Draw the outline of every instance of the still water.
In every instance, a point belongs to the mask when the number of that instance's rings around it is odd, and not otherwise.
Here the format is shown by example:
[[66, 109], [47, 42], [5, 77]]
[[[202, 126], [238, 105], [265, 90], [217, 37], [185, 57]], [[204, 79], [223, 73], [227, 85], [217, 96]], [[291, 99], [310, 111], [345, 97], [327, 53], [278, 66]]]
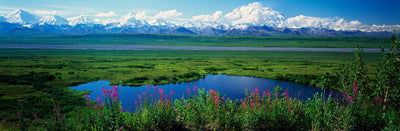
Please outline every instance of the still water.
[[[257, 88], [259, 89], [260, 95], [262, 95], [262, 92], [270, 90], [271, 94], [277, 86], [282, 87], [282, 91], [280, 95], [285, 91], [288, 91], [290, 97], [295, 97], [301, 100], [305, 100], [309, 98], [312, 98], [315, 93], [324, 93], [329, 96], [330, 91], [326, 89], [325, 93], [322, 89], [316, 87], [294, 83], [294, 82], [281, 81], [269, 79], [243, 76], [234, 76], [219, 74], [217, 75], [208, 75], [204, 78], [195, 81], [161, 85], [151, 86], [146, 87], [145, 85], [138, 87], [134, 87], [118, 85], [118, 92], [119, 98], [122, 103], [123, 108], [128, 111], [135, 111], [135, 101], [138, 101], [138, 94], [141, 94], [141, 98], [145, 95], [151, 95], [155, 96], [159, 94], [158, 90], [161, 88], [167, 96], [169, 96], [174, 99], [187, 98], [195, 93], [194, 86], [195, 86], [200, 90], [204, 89], [206, 91], [213, 89], [217, 91], [221, 94], [232, 99], [238, 99], [246, 97], [245, 89], [249, 89], [249, 93]], [[91, 100], [96, 101], [99, 96], [103, 102], [104, 98], [103, 93], [100, 89], [112, 89], [109, 81], [99, 80], [101, 81], [96, 81], [79, 85], [74, 87], [69, 88], [80, 91], [93, 91], [89, 95]], [[334, 96], [338, 95], [338, 92], [333, 92]], [[171, 91], [173, 91], [173, 95], [171, 95]], [[190, 90], [190, 93], [187, 91]]]

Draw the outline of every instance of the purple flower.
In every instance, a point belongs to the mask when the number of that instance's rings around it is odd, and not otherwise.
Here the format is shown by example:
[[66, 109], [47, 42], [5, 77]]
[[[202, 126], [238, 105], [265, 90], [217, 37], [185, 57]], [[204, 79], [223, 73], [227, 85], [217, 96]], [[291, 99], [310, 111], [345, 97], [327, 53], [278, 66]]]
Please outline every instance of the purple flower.
[[346, 96], [348, 94], [345, 92], [343, 92], [343, 96]]
[[32, 116], [35, 117], [36, 120], [37, 116], [36, 114], [35, 114]]
[[21, 111], [19, 111], [18, 110], [17, 115], [20, 115], [21, 113]]

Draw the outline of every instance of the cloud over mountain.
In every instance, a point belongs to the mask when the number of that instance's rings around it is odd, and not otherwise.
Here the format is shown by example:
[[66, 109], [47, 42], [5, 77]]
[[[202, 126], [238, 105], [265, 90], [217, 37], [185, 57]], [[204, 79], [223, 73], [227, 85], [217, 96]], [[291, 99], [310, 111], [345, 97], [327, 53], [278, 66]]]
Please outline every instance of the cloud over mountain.
[[115, 12], [111, 11], [110, 11], [107, 13], [99, 12], [101, 13], [95, 15], [93, 16], [100, 17], [109, 17], [118, 16]]

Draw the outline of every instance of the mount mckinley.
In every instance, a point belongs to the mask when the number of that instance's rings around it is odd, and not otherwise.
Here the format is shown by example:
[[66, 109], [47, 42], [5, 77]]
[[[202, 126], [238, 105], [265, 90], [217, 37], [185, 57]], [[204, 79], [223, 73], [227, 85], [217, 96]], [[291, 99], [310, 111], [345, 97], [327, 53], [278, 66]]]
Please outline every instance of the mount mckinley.
[[222, 11], [217, 11], [211, 15], [203, 15], [193, 16], [192, 19], [183, 19], [175, 18], [183, 14], [174, 10], [162, 12], [152, 17], [146, 15], [144, 11], [134, 14], [130, 13], [118, 19], [109, 19], [103, 20], [95, 19], [93, 20], [87, 16], [82, 15], [75, 17], [66, 19], [58, 15], [46, 16], [41, 16], [19, 9], [9, 13], [0, 15], [0, 35], [17, 36], [21, 34], [31, 33], [36, 34], [85, 34], [108, 33], [139, 33], [162, 34], [206, 35], [207, 36], [225, 36], [229, 35], [250, 36], [387, 36], [394, 29], [400, 29], [400, 25], [365, 25], [358, 21], [353, 21], [347, 22], [341, 18], [320, 18], [300, 15], [295, 17], [285, 18], [282, 14], [267, 7], [263, 7], [260, 3], [256, 2], [237, 8], [227, 14], [223, 15]]

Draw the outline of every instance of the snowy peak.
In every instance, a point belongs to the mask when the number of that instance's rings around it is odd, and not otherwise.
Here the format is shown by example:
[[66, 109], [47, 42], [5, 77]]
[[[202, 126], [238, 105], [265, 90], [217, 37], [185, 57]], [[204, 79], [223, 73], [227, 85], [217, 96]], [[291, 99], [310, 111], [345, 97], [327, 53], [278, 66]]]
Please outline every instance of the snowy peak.
[[[118, 22], [118, 26], [132, 26], [134, 27], [145, 26], [149, 25], [145, 19], [144, 18], [140, 19], [136, 19], [136, 15], [133, 15], [131, 12], [126, 15], [121, 17], [119, 21]], [[139, 15], [139, 14], [140, 13], [136, 14]]]
[[76, 26], [74, 25], [81, 24], [89, 24], [93, 23], [93, 21], [85, 16], [82, 15], [78, 16], [71, 18], [66, 19], [70, 22], [67, 23], [70, 25]]
[[46, 16], [42, 17], [39, 21], [39, 25], [45, 25], [43, 24], [54, 25], [65, 25], [69, 23], [68, 20], [65, 19], [57, 15], [53, 15], [55, 16]]
[[6, 16], [7, 22], [13, 23], [28, 24], [33, 24], [38, 22], [39, 17], [26, 11], [19, 9], [16, 10], [10, 13]]

